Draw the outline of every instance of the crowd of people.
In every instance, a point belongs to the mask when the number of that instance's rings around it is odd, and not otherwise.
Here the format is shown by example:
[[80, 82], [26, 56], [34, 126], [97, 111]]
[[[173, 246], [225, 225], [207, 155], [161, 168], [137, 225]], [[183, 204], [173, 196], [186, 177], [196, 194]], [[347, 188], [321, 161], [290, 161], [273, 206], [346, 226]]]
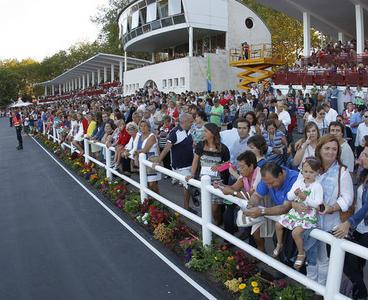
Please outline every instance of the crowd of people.
[[[186, 177], [186, 182], [181, 183], [183, 191], [183, 207], [196, 214], [200, 203], [188, 181], [193, 178], [199, 179], [203, 175], [209, 175], [214, 186], [225, 194], [248, 200], [248, 207], [241, 209], [251, 222], [242, 227], [237, 226], [238, 206], [213, 195], [212, 200], [213, 221], [227, 231], [247, 240], [261, 251], [265, 251], [265, 237], [271, 237], [276, 230], [277, 242], [271, 255], [282, 259], [314, 280], [325, 285], [329, 261], [329, 248], [309, 236], [311, 229], [318, 228], [329, 232], [338, 238], [348, 237], [360, 245], [368, 247], [368, 112], [365, 106], [365, 94], [360, 103], [348, 87], [344, 93], [347, 104], [343, 111], [337, 112], [337, 99], [334, 86], [323, 91], [314, 85], [311, 90], [302, 89], [297, 91], [290, 85], [288, 93], [284, 95], [269, 84], [252, 86], [249, 92], [226, 91], [222, 92], [200, 93], [165, 94], [154, 89], [141, 89], [131, 96], [110, 95], [82, 96], [69, 100], [56, 101], [51, 104], [33, 106], [9, 112], [9, 117], [21, 116], [25, 133], [31, 134], [36, 130], [42, 131], [44, 125], [48, 132], [54, 127], [60, 140], [72, 144], [82, 156], [84, 152], [83, 140], [88, 139], [115, 147], [115, 155], [111, 163], [113, 167], [128, 176], [137, 171], [139, 153], [143, 153], [156, 165], [160, 164]], [[353, 284], [353, 299], [367, 298], [367, 291], [363, 278], [365, 261], [347, 253], [344, 272]], [[147, 170], [149, 188], [160, 194], [160, 182], [163, 176], [153, 168]], [[107, 159], [104, 151], [92, 142], [90, 154], [101, 160]], [[268, 215], [279, 216], [279, 222], [274, 222], [261, 218]]]

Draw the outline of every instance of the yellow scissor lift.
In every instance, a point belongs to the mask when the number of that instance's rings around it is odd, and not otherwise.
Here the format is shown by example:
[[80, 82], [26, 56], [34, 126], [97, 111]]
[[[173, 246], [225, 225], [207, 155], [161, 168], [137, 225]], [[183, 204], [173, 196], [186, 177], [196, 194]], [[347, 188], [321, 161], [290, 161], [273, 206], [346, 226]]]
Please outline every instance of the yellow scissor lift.
[[230, 49], [230, 66], [243, 69], [243, 72], [239, 73], [237, 76], [242, 79], [238, 85], [238, 89], [249, 90], [252, 83], [257, 83], [273, 76], [274, 72], [272, 69], [272, 67], [283, 65], [283, 61], [279, 58], [272, 57], [272, 46], [269, 44], [259, 44], [255, 45], [248, 45], [248, 56], [243, 49]]

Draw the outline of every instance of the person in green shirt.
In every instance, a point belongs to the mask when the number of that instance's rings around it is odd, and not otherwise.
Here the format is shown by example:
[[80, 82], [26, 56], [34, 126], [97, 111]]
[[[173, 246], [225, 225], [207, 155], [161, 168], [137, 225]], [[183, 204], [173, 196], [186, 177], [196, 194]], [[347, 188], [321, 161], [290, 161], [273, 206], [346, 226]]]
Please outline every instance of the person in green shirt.
[[210, 121], [211, 123], [215, 123], [218, 127], [221, 127], [221, 118], [223, 114], [224, 111], [223, 106], [220, 105], [218, 99], [216, 99], [213, 101], [214, 105], [211, 110], [210, 117]]

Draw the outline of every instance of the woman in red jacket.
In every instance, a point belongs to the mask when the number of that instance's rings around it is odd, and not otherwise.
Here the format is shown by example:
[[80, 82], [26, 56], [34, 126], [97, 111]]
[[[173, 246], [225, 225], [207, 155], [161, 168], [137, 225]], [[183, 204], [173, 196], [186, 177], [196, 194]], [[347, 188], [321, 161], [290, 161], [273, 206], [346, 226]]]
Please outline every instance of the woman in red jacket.
[[127, 133], [125, 121], [121, 119], [121, 120], [118, 121], [118, 126], [120, 131], [119, 136], [117, 142], [115, 146], [115, 154], [113, 168], [116, 169], [119, 167], [121, 158], [125, 150], [125, 146], [129, 141], [131, 137], [128, 132]]

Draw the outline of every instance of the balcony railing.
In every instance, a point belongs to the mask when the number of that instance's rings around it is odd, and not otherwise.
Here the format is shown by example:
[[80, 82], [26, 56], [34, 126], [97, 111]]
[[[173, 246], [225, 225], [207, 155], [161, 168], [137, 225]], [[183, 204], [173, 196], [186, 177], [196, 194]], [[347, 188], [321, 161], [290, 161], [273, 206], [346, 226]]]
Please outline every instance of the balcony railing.
[[132, 39], [137, 37], [143, 34], [166, 27], [179, 24], [185, 23], [186, 21], [184, 13], [172, 16], [158, 20], [153, 21], [147, 24], [145, 24], [132, 30], [128, 33], [126, 33], [123, 37], [124, 45]]

